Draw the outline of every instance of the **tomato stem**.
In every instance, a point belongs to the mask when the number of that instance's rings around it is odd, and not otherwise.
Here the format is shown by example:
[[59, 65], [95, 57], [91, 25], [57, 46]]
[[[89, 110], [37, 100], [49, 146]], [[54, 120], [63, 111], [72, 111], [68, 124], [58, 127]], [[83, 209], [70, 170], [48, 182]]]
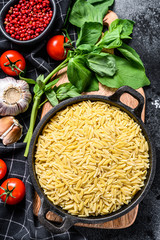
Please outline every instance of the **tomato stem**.
[[7, 182], [7, 187], [5, 190], [4, 188], [0, 186], [0, 188], [4, 190], [4, 191], [0, 196], [0, 197], [4, 195], [6, 195], [5, 202], [5, 206], [7, 202], [7, 201], [9, 197], [9, 196], [13, 198], [17, 198], [13, 196], [12, 193], [15, 188], [14, 186], [10, 191], [8, 188], [8, 184]]
[[[67, 29], [63, 28], [62, 31], [63, 36], [68, 38], [70, 43], [72, 42], [72, 41], [68, 33]], [[64, 39], [65, 41], [65, 38]]]
[[[4, 188], [0, 186], [1, 189], [5, 191], [5, 189]], [[2, 195], [1, 193], [0, 197]]]
[[7, 62], [3, 64], [5, 67], [10, 67], [12, 71], [16, 72], [16, 74], [18, 74], [17, 70], [19, 70], [19, 71], [24, 73], [24, 71], [19, 68], [16, 64], [18, 62], [23, 60], [19, 59], [14, 62], [13, 63], [7, 55], [6, 56], [7, 60], [8, 58], [9, 63]]

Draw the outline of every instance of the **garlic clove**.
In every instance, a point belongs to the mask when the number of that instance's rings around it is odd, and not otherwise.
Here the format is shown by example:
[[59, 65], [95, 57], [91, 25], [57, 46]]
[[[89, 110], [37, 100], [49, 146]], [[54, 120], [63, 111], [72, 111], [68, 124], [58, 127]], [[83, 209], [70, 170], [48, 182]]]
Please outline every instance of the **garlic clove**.
[[6, 116], [8, 117], [4, 117], [0, 119], [0, 136], [1, 136], [12, 126], [14, 122], [14, 118], [11, 116]]
[[7, 116], [0, 119], [0, 139], [2, 139], [2, 143], [5, 145], [11, 144], [17, 142], [20, 138], [22, 134], [22, 130], [23, 128], [18, 121], [18, 120], [11, 116]]
[[19, 123], [18, 127], [17, 125], [13, 126], [13, 127], [9, 133], [4, 137], [2, 142], [3, 142], [4, 145], [7, 145], [17, 142], [20, 138], [22, 134], [22, 127]]

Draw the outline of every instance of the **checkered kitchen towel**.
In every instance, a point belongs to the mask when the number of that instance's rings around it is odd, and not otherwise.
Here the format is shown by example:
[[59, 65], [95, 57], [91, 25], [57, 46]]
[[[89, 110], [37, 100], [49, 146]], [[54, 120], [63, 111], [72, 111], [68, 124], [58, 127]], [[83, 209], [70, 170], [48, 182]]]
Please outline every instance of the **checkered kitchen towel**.
[[[28, 130], [30, 114], [31, 112], [31, 105], [30, 108], [23, 114], [18, 115], [17, 118], [23, 126], [23, 135], [21, 139], [18, 143], [5, 147], [0, 142], [0, 158], [6, 162], [8, 169], [7, 175], [4, 179], [0, 180], [0, 186], [6, 178], [16, 177], [20, 179], [25, 183], [26, 189], [26, 195], [24, 200], [19, 204], [14, 206], [4, 205], [0, 199], [0, 240], [8, 240], [12, 239], [17, 240], [41, 239], [46, 240], [52, 240], [50, 239], [59, 240], [81, 240], [86, 239], [72, 227], [69, 231], [63, 234], [55, 235], [50, 232], [43, 227], [39, 222], [37, 218], [33, 214], [33, 209], [32, 207], [34, 191], [28, 170], [28, 166], [27, 159], [23, 156], [25, 147], [23, 140]], [[51, 60], [46, 53], [45, 46], [47, 39], [40, 43], [38, 47], [26, 47], [22, 49], [18, 46], [11, 43], [0, 33], [0, 55], [6, 50], [12, 49], [17, 50], [23, 54], [27, 62], [27, 72], [26, 76], [34, 79], [41, 73], [49, 73], [56, 65], [54, 61], [51, 62]], [[68, 0], [56, 0], [57, 9], [56, 22], [51, 33], [51, 37], [58, 32], [61, 28], [63, 24], [70, 1]], [[8, 0], [0, 0], [0, 9]], [[75, 39], [75, 34], [72, 30], [70, 35], [72, 39]], [[6, 76], [0, 69], [0, 77], [2, 78]], [[40, 120], [38, 116], [37, 122]]]

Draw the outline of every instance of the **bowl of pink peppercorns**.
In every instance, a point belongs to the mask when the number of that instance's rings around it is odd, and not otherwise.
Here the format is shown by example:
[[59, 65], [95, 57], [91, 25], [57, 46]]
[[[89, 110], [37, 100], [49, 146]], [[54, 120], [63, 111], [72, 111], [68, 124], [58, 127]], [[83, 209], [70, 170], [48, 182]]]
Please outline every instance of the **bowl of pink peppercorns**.
[[55, 0], [10, 0], [2, 9], [0, 15], [0, 25], [2, 33], [10, 40], [15, 43], [23, 45], [27, 45], [36, 43], [46, 37], [51, 30], [53, 26], [56, 14], [56, 7]]

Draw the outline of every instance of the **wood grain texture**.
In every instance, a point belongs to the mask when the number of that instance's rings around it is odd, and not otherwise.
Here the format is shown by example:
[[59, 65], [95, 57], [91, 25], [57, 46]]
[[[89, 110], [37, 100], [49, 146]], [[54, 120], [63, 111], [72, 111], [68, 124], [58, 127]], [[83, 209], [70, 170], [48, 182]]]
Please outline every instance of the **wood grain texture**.
[[[132, 225], [134, 222], [136, 218], [138, 211], [138, 205], [128, 213], [119, 218], [116, 219], [105, 223], [95, 224], [88, 224], [76, 223], [75, 225], [77, 226], [93, 228], [110, 229], [119, 229], [126, 228]], [[116, 89], [109, 88], [100, 84], [99, 85], [99, 91], [92, 92], [88, 93], [83, 93], [83, 95], [88, 95], [92, 94], [109, 96], [113, 94], [114, 93]], [[120, 99], [123, 103], [132, 108], [136, 107], [138, 103], [138, 101], [130, 95], [126, 93], [122, 95]], [[59, 73], [55, 76], [60, 78], [59, 82], [56, 85], [58, 86], [63, 83], [68, 82], [67, 74], [66, 72], [67, 68], [65, 68], [58, 72]], [[37, 193], [35, 191], [35, 194], [33, 202], [33, 211], [36, 216], [38, 215], [39, 209], [41, 204], [40, 199]], [[116, 14], [114, 12], [110, 11], [108, 13], [103, 20], [105, 25], [109, 26], [113, 20], [117, 19], [118, 18]], [[50, 211], [46, 214], [46, 218], [51, 221], [57, 222], [61, 222], [61, 217]], [[53, 107], [51, 105], [48, 101], [43, 107], [42, 111], [41, 118]], [[144, 122], [145, 119], [145, 104], [144, 106], [141, 117]], [[143, 89], [141, 88], [136, 90], [143, 95], [143, 96], [145, 100], [145, 95]], [[110, 54], [114, 54], [114, 50], [112, 49], [106, 52], [112, 53]]]

